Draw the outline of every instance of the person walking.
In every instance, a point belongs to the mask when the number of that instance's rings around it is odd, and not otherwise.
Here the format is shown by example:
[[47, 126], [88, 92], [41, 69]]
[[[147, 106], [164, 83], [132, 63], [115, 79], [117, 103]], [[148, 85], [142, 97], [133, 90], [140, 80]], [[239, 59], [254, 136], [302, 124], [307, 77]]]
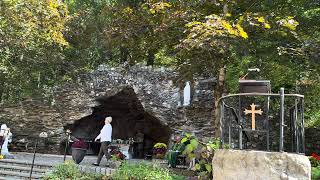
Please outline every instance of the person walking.
[[97, 161], [92, 165], [99, 166], [100, 163], [103, 156], [105, 155], [107, 158], [109, 154], [108, 151], [108, 147], [111, 143], [112, 137], [112, 128], [111, 124], [112, 120], [112, 117], [106, 117], [105, 120], [105, 124], [101, 130], [99, 135], [95, 138], [95, 142], [96, 141], [99, 139], [100, 139], [101, 145], [99, 152]]

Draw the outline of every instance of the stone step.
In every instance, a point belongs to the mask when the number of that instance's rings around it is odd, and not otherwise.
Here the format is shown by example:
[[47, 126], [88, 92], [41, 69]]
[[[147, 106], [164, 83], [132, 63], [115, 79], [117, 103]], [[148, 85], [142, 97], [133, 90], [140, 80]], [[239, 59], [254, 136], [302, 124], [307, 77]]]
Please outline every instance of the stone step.
[[[19, 160], [11, 159], [1, 159], [0, 161], [0, 165], [16, 166], [31, 167], [32, 163], [28, 161]], [[43, 169], [50, 169], [54, 166], [49, 164], [44, 163], [40, 163], [38, 162], [34, 164], [34, 168]]]
[[[0, 180], [3, 179], [10, 180], [29, 179], [32, 163], [28, 161], [19, 160], [13, 159], [1, 159], [0, 162]], [[39, 179], [43, 176], [53, 168], [53, 166], [49, 164], [41, 163], [38, 162], [34, 164], [32, 175], [32, 179]]]
[[[30, 174], [28, 173], [19, 172], [13, 171], [5, 171], [1, 170], [0, 172], [0, 176], [5, 178], [6, 179], [29, 179]], [[32, 174], [32, 179], [41, 179], [43, 176], [44, 175]]]
[[[4, 164], [0, 164], [0, 171], [6, 170], [8, 171], [12, 171], [21, 172], [30, 173], [31, 169], [31, 166], [27, 167], [26, 166], [10, 165]], [[36, 174], [43, 174], [49, 171], [49, 169], [43, 169], [37, 168], [33, 168], [33, 173]]]
[[0, 176], [0, 180], [17, 180], [17, 178], [12, 178], [8, 177]]

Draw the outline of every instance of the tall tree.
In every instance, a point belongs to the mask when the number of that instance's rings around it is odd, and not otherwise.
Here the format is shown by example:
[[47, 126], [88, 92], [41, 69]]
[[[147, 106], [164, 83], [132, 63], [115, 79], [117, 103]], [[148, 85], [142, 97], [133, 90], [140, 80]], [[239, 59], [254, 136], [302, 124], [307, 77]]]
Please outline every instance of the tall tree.
[[67, 10], [63, 3], [53, 0], [34, 1], [32, 0], [4, 0], [0, 2], [0, 70], [1, 78], [0, 97], [7, 99], [18, 99], [23, 96], [27, 96], [33, 94], [41, 95], [45, 91], [50, 89], [48, 87], [58, 80], [57, 76], [64, 75], [63, 68], [65, 64], [61, 50], [69, 44], [64, 38], [62, 33], [64, 28], [64, 24], [67, 17]]

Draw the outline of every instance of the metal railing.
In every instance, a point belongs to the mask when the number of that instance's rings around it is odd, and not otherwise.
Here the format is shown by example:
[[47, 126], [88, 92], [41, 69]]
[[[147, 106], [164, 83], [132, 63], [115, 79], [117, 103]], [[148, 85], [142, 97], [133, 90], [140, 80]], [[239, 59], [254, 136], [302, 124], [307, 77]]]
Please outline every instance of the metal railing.
[[[221, 143], [225, 145], [225, 132], [229, 135], [228, 139], [229, 145], [231, 142], [231, 120], [225, 120], [231, 116], [225, 117], [225, 111], [228, 109], [232, 110], [232, 114], [236, 120], [236, 124], [232, 124], [233, 126], [239, 129], [239, 149], [243, 149], [242, 139], [243, 133], [248, 139], [246, 132], [250, 130], [244, 128], [241, 123], [243, 120], [241, 116], [236, 112], [236, 108], [226, 103], [227, 99], [238, 98], [240, 102], [240, 97], [266, 97], [269, 101], [271, 97], [279, 99], [279, 123], [280, 127], [279, 134], [279, 151], [282, 152], [284, 151], [284, 127], [286, 127], [285, 122], [285, 98], [294, 98], [293, 113], [294, 114], [290, 122], [293, 133], [292, 144], [292, 152], [301, 153], [305, 153], [304, 124], [304, 105], [304, 96], [299, 94], [284, 94], [284, 88], [281, 88], [279, 94], [271, 93], [244, 93], [232, 94], [222, 97], [218, 100], [218, 104], [220, 108], [220, 120], [219, 118], [220, 127], [219, 125], [221, 139]], [[269, 151], [269, 129], [266, 129], [267, 137], [267, 151]], [[297, 122], [299, 112], [300, 114], [300, 123], [299, 129]], [[251, 130], [252, 133], [257, 130]], [[301, 106], [299, 110], [298, 104]], [[243, 109], [239, 110], [239, 112]]]

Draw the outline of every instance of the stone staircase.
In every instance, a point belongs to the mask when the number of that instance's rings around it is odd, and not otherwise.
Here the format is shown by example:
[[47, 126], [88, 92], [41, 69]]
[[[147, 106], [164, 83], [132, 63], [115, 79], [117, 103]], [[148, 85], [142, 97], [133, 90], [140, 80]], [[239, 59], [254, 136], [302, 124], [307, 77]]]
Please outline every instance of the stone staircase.
[[[3, 159], [1, 160], [0, 161], [0, 180], [14, 180], [29, 179], [31, 168], [31, 164], [30, 162], [12, 159]], [[43, 164], [35, 163], [33, 169], [32, 178], [30, 179], [40, 179], [44, 176], [46, 172], [49, 172], [52, 168], [53, 166], [47, 164]]]

